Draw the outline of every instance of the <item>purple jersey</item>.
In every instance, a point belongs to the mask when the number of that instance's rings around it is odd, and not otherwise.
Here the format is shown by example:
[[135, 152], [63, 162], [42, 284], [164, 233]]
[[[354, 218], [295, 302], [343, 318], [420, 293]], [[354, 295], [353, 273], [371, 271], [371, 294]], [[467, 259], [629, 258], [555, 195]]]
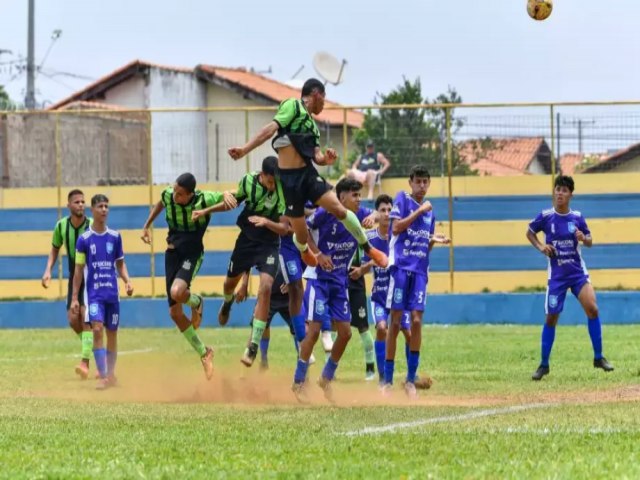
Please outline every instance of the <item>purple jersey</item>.
[[118, 277], [115, 265], [116, 260], [124, 259], [121, 235], [116, 231], [109, 229], [102, 233], [97, 233], [91, 227], [79, 237], [76, 246], [76, 263], [84, 264], [85, 287], [87, 292], [87, 304], [101, 302], [111, 303], [119, 301], [118, 285], [117, 281]]
[[588, 276], [587, 268], [581, 256], [579, 243], [576, 237], [576, 231], [580, 230], [586, 236], [591, 235], [583, 215], [577, 211], [570, 211], [566, 214], [559, 214], [553, 208], [542, 211], [529, 225], [529, 229], [534, 233], [545, 232], [545, 243], [554, 247], [557, 255], [549, 259], [549, 265], [548, 280], [553, 281]]
[[[385, 305], [389, 283], [390, 273], [388, 268], [382, 268], [374, 265], [372, 270], [373, 272], [373, 282], [371, 294], [371, 301], [381, 305]], [[367, 231], [367, 238], [372, 246], [382, 252], [388, 255], [389, 251], [389, 239], [384, 239], [380, 236], [379, 231], [376, 229]], [[365, 255], [363, 263], [367, 263], [370, 259]]]
[[[330, 257], [334, 267], [330, 273], [317, 266], [305, 273], [305, 278], [310, 278], [337, 283], [347, 286], [348, 282], [348, 269], [358, 246], [355, 239], [338, 219], [323, 208], [318, 208], [307, 220], [307, 224], [313, 235], [319, 250]], [[360, 207], [356, 214], [357, 218], [362, 222], [372, 211], [368, 208]]]
[[[407, 229], [398, 235], [392, 235], [389, 247], [390, 252], [389, 259], [389, 266], [413, 272], [427, 274], [429, 266], [429, 244], [435, 229], [435, 218], [433, 210], [420, 215], [411, 223]], [[408, 193], [401, 191], [396, 196], [390, 215], [391, 220], [400, 220], [407, 217], [413, 212], [419, 208], [420, 204]]]

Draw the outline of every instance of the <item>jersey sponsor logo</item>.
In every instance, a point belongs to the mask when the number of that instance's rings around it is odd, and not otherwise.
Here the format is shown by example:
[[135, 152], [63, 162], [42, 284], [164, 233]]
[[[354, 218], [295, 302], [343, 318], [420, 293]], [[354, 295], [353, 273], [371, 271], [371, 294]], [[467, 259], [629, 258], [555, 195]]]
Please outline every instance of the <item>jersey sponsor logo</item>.
[[573, 223], [568, 223], [568, 229], [569, 233], [575, 233], [576, 231], [576, 225]]
[[325, 305], [323, 301], [321, 300], [316, 300], [315, 303], [315, 312], [319, 315], [323, 315], [325, 312]]
[[359, 318], [361, 318], [362, 319], [366, 317], [366, 311], [364, 307], [360, 307], [358, 311]]
[[394, 301], [395, 303], [399, 303], [402, 302], [403, 298], [403, 293], [402, 289], [397, 288], [395, 289], [394, 290]]
[[94, 303], [91, 303], [89, 306], [89, 312], [91, 316], [93, 316], [97, 315], [99, 311], [99, 307], [98, 304]]
[[185, 260], [182, 265], [182, 269], [187, 270], [185, 271], [190, 271], [192, 266], [191, 262], [189, 260]]
[[354, 241], [349, 241], [347, 242], [338, 243], [332, 242], [327, 242], [327, 248], [330, 250], [335, 250], [340, 251], [345, 250], [349, 250], [353, 248], [355, 243]]
[[289, 210], [293, 210], [294, 206], [292, 205], [287, 205], [287, 209]]
[[548, 298], [548, 303], [549, 307], [554, 308], [558, 306], [558, 297], [555, 295], [549, 295]]
[[111, 242], [107, 242], [106, 245], [106, 250], [108, 254], [114, 253], [113, 252], [114, 248], [114, 244]]
[[405, 245], [405, 246], [409, 247], [411, 245], [411, 241], [408, 239], [406, 239], [404, 243]]
[[92, 255], [96, 255], [96, 245], [92, 243], [90, 246], [90, 252]]
[[275, 262], [275, 257], [272, 255], [271, 255], [267, 258], [266, 263], [268, 265], [273, 265]]
[[295, 260], [291, 260], [286, 262], [286, 264], [287, 270], [290, 275], [296, 275], [298, 272], [298, 268], [297, 263]]

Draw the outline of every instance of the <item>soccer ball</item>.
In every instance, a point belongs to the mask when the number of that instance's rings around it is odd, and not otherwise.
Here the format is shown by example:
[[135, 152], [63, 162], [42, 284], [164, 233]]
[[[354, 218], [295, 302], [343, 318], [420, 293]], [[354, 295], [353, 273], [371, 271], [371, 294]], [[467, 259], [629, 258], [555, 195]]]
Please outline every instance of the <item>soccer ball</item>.
[[552, 14], [553, 4], [552, 0], [527, 0], [527, 11], [530, 17], [536, 20], [541, 21], [546, 19]]

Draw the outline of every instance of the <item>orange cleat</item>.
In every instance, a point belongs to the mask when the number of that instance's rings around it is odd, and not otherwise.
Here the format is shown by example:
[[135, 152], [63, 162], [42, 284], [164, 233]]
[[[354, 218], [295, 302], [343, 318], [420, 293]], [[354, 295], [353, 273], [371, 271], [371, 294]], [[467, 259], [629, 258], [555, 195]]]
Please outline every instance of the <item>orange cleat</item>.
[[366, 253], [373, 261], [378, 267], [383, 268], [388, 268], [388, 259], [387, 255], [383, 252], [371, 246]]
[[306, 251], [301, 252], [301, 257], [303, 261], [307, 266], [311, 267], [315, 267], [318, 265], [318, 261], [316, 255], [307, 247]]
[[75, 368], [75, 373], [81, 378], [79, 379], [85, 380], [88, 378], [89, 374], [89, 369], [88, 365], [84, 362], [80, 362]]
[[214, 353], [212, 347], [206, 347], [206, 353], [201, 357], [201, 361], [207, 380], [212, 380], [214, 370], [213, 365], [213, 359]]

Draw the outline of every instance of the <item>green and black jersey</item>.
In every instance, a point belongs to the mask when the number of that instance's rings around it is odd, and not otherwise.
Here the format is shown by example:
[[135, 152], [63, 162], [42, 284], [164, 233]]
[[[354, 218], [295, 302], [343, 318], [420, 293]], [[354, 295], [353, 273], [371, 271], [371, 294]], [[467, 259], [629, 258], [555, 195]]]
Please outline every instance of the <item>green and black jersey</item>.
[[75, 259], [76, 245], [78, 237], [88, 229], [92, 222], [92, 218], [85, 217], [83, 222], [76, 228], [71, 222], [71, 216], [67, 216], [60, 219], [56, 224], [53, 232], [52, 241], [52, 245], [54, 248], [59, 249], [64, 245], [67, 253], [69, 273], [72, 275], [75, 268]]
[[[363, 274], [358, 280], [354, 280], [349, 277], [348, 286], [348, 290], [365, 290], [365, 277]], [[350, 267], [361, 267], [362, 263], [363, 252], [362, 247], [359, 246], [356, 251], [352, 260]]]
[[315, 122], [307, 110], [302, 100], [294, 98], [290, 98], [281, 103], [273, 120], [279, 125], [278, 133], [274, 139], [274, 143], [281, 137], [287, 136], [293, 146], [303, 158], [305, 161], [310, 162], [315, 158], [315, 148], [320, 146], [320, 132]]
[[202, 240], [210, 220], [210, 215], [205, 216], [193, 221], [191, 213], [195, 210], [200, 210], [220, 203], [223, 199], [222, 192], [204, 191], [196, 190], [190, 202], [186, 205], [180, 205], [176, 203], [173, 198], [173, 187], [168, 187], [161, 193], [161, 200], [165, 210], [166, 219], [169, 229], [167, 239], [167, 243], [172, 245], [181, 253], [195, 253], [202, 252], [204, 248]]
[[236, 194], [237, 202], [245, 202], [244, 208], [238, 217], [237, 224], [245, 235], [252, 240], [271, 244], [275, 244], [279, 243], [279, 236], [274, 232], [265, 227], [257, 227], [247, 220], [249, 217], [254, 215], [264, 217], [275, 222], [279, 222], [280, 216], [284, 213], [285, 207], [285, 201], [278, 181], [276, 190], [271, 192], [264, 186], [259, 181], [260, 172], [252, 172], [244, 176], [239, 182]]

